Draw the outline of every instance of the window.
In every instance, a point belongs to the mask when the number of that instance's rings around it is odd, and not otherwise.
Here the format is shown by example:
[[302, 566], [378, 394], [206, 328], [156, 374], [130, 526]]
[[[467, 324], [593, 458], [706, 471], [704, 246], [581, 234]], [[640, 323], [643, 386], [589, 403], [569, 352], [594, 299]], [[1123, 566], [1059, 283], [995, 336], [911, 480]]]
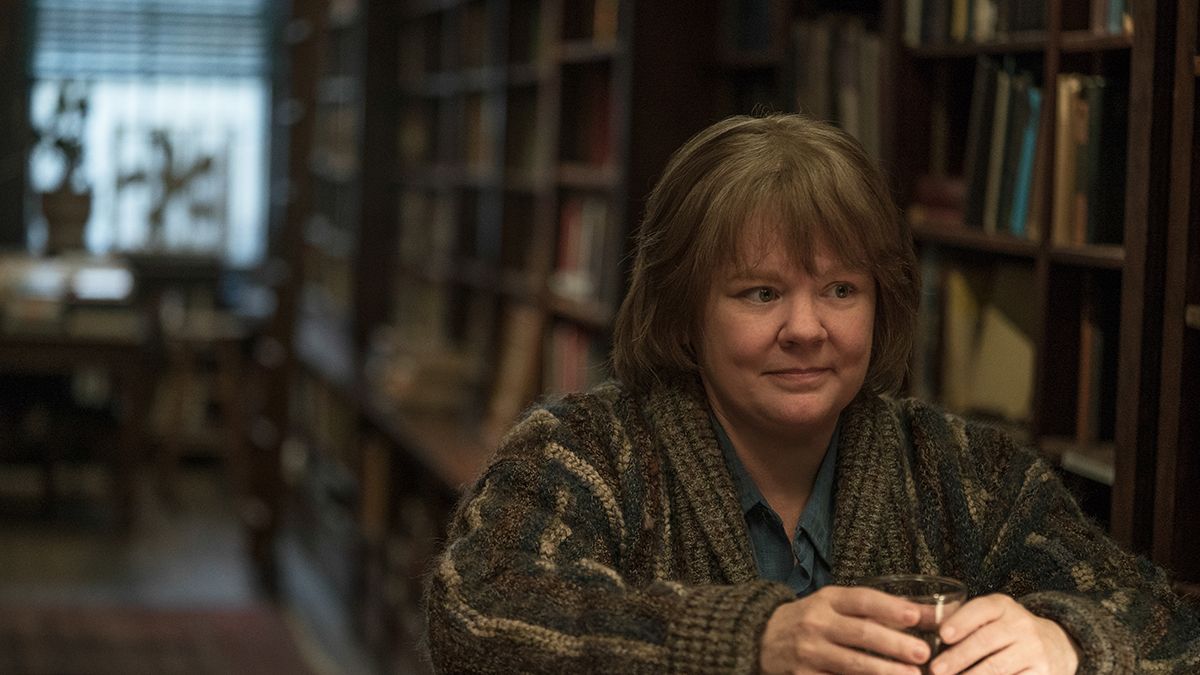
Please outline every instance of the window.
[[[38, 131], [62, 126], [75, 101], [86, 101], [78, 136], [82, 146], [81, 164], [68, 189], [92, 195], [85, 244], [91, 251], [156, 250], [216, 252], [234, 264], [251, 264], [262, 256], [265, 246], [270, 94], [267, 0], [33, 0], [31, 122]], [[44, 141], [32, 151], [30, 183], [35, 193], [55, 192], [67, 175], [61, 153]]]

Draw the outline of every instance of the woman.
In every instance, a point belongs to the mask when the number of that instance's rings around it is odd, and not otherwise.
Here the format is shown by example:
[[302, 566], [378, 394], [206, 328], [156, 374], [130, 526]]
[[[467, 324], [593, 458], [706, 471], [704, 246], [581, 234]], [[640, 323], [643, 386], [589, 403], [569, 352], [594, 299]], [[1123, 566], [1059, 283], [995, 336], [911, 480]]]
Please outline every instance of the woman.
[[880, 174], [853, 139], [832, 127], [797, 116], [727, 119], [699, 133], [674, 155], [648, 202], [629, 291], [617, 315], [613, 354], [616, 382], [534, 408], [517, 424], [455, 514], [447, 549], [432, 572], [427, 600], [430, 647], [436, 665], [447, 672], [569, 672], [573, 670], [661, 673], [841, 672], [914, 673], [931, 658], [927, 645], [901, 630], [917, 622], [916, 607], [903, 600], [852, 584], [863, 577], [908, 571], [944, 575], [964, 580], [973, 598], [939, 628], [948, 647], [928, 664], [932, 673], [1200, 671], [1200, 629], [1156, 568], [1123, 552], [1085, 519], [1047, 464], [1000, 432], [953, 417], [917, 401], [892, 399], [906, 370], [916, 314], [918, 283], [911, 241]]

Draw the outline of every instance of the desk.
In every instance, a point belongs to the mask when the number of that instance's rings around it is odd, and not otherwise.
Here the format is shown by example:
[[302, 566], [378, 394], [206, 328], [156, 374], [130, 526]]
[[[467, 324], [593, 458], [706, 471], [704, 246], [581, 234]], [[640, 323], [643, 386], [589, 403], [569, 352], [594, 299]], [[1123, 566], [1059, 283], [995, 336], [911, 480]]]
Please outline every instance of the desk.
[[40, 374], [70, 373], [81, 367], [100, 367], [111, 373], [119, 407], [120, 435], [115, 453], [110, 462], [116, 512], [121, 525], [131, 525], [134, 515], [135, 473], [145, 438], [143, 423], [147, 419], [153, 386], [154, 356], [146, 340], [121, 341], [58, 336], [0, 334], [0, 371]]
[[[69, 374], [82, 367], [99, 367], [110, 374], [118, 407], [119, 437], [113, 456], [109, 458], [116, 514], [123, 527], [132, 524], [134, 517], [135, 474], [145, 439], [144, 428], [151, 402], [156, 364], [160, 361], [151, 331], [145, 329], [116, 331], [110, 330], [90, 334], [66, 321], [38, 326], [36, 330], [24, 330], [8, 321], [0, 332], [0, 372], [35, 374]], [[0, 271], [7, 273], [9, 281], [38, 267], [16, 258], [0, 258]], [[11, 301], [15, 292], [9, 287], [0, 296]]]

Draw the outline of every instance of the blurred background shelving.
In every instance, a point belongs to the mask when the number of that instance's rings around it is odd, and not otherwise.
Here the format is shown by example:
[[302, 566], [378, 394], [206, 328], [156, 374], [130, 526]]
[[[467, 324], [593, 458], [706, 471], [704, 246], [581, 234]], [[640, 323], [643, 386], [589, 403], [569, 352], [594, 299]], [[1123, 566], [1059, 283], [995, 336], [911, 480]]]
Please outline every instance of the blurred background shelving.
[[[29, 162], [51, 121], [69, 120], [80, 99], [103, 111], [104, 98], [64, 84], [71, 63], [101, 68], [87, 59], [46, 60], [37, 49], [39, 20], [99, 7], [71, 0], [0, 0], [0, 49], [23, 58], [0, 60], [0, 124], [19, 131], [0, 138], [0, 243], [32, 262], [102, 259], [135, 279], [126, 297], [105, 304], [1, 290], [4, 342], [49, 349], [51, 331], [91, 316], [111, 331], [127, 327], [145, 359], [98, 394], [99, 461], [109, 468], [149, 469], [168, 487], [181, 457], [200, 448], [227, 473], [233, 510], [262, 583], [309, 618], [344, 626], [381, 672], [421, 672], [419, 591], [455, 501], [520, 412], [539, 397], [582, 389], [605, 377], [609, 331], [626, 283], [630, 249], [647, 194], [674, 148], [724, 115], [783, 110], [830, 119], [854, 135], [886, 171], [917, 245], [925, 288], [907, 393], [1003, 426], [1038, 448], [1060, 471], [1085, 508], [1123, 543], [1171, 569], [1188, 592], [1200, 590], [1194, 483], [1200, 468], [1194, 375], [1200, 353], [1200, 164], [1196, 148], [1200, 22], [1194, 0], [724, 0], [708, 3], [619, 0], [205, 0], [226, 24], [259, 26], [243, 60], [194, 62], [197, 71], [222, 62], [263, 90], [243, 138], [166, 129], [153, 115], [105, 133], [141, 149], [113, 153], [141, 165], [114, 168], [110, 203], [89, 194], [87, 236], [59, 238], [41, 196], [57, 190]], [[199, 175], [254, 193], [262, 216], [193, 250], [214, 209]], [[192, 170], [162, 172], [181, 186], [162, 201], [193, 199], [154, 227], [151, 159], [172, 156]], [[151, 72], [159, 90], [139, 102], [192, 101]], [[259, 178], [247, 180], [230, 148], [252, 147]], [[155, 409], [152, 434], [127, 421], [142, 405]], [[13, 325], [40, 329], [33, 337], [10, 335]], [[332, 608], [309, 603], [315, 587]], [[94, 142], [84, 154], [116, 147]]]

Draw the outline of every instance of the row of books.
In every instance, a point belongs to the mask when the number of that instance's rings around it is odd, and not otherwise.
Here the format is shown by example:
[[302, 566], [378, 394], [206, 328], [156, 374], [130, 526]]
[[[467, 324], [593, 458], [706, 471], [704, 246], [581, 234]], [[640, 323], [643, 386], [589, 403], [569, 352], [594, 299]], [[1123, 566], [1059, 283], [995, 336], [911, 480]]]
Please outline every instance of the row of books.
[[[406, 22], [401, 29], [400, 80], [406, 82], [416, 81], [430, 74], [485, 68], [505, 62], [520, 65], [536, 63], [543, 58], [546, 38], [543, 32], [541, 3], [530, 0], [505, 3], [494, 1], [455, 3], [445, 12], [435, 12]], [[594, 0], [587, 3], [567, 3], [563, 20], [564, 28], [562, 38], [569, 41], [589, 41], [602, 46], [612, 45], [619, 37], [619, 0]], [[499, 54], [492, 23], [504, 19], [508, 25], [507, 54]], [[460, 45], [461, 49], [445, 50], [445, 43]]]
[[597, 301], [610, 306], [615, 305], [619, 285], [621, 243], [618, 239], [618, 226], [609, 215], [608, 201], [603, 197], [593, 195], [567, 194], [561, 203], [557, 253], [554, 271], [549, 281], [551, 291], [562, 297], [584, 301]]
[[597, 44], [611, 44], [617, 40], [619, 24], [619, 0], [592, 0], [591, 2], [573, 3], [566, 3], [566, 29], [563, 36], [569, 40], [589, 40]]
[[331, 176], [352, 176], [358, 171], [358, 106], [349, 104], [337, 104], [318, 107], [316, 113], [316, 135], [313, 153], [319, 163], [318, 169]]
[[517, 192], [481, 195], [474, 189], [450, 190], [427, 190], [419, 188], [409, 188], [402, 191], [397, 202], [401, 226], [398, 239], [398, 258], [402, 266], [409, 270], [435, 270], [455, 256], [486, 263], [505, 271], [526, 270], [537, 252], [533, 238], [535, 206], [530, 196]]
[[880, 70], [882, 43], [879, 34], [869, 31], [859, 16], [830, 14], [813, 19], [797, 21], [792, 28], [792, 60], [794, 71], [794, 109], [820, 119], [833, 121], [859, 140], [870, 155], [876, 157], [880, 155], [879, 114]]
[[1034, 378], [1034, 336], [1036, 320], [1030, 298], [1035, 296], [1035, 281], [1031, 270], [1011, 265], [984, 267], [961, 265], [932, 248], [921, 252], [924, 295], [918, 319], [918, 343], [915, 354], [913, 393], [920, 397], [939, 401], [952, 411], [1012, 421], [1028, 421], [1031, 412]]
[[[1017, 37], [1046, 30], [1047, 6], [1045, 0], [904, 0], [904, 41], [910, 47], [954, 43], [979, 43]], [[1088, 30], [1098, 34], [1118, 34], [1132, 32], [1132, 25], [1129, 10], [1129, 0], [1090, 0]]]
[[547, 393], [566, 393], [587, 390], [607, 377], [607, 342], [573, 324], [558, 322], [546, 337], [546, 357], [541, 389]]
[[1045, 182], [1036, 180], [1036, 152], [1039, 145], [1042, 93], [1030, 73], [1003, 66], [991, 59], [982, 57], [977, 61], [964, 162], [967, 192], [963, 220], [968, 226], [980, 227], [987, 232], [1007, 232], [1015, 236], [1038, 239], [1040, 227], [1037, 207], [1040, 197], [1037, 189]]
[[921, 225], [961, 225], [1040, 241], [1043, 223], [1040, 209], [1046, 189], [1051, 189], [1050, 237], [1055, 245], [1121, 244], [1124, 218], [1124, 188], [1128, 100], [1123, 86], [1112, 86], [1105, 77], [1068, 73], [1060, 75], [1057, 84], [1052, 167], [1045, 153], [1051, 146], [1042, 140], [1042, 90], [1034, 84], [1034, 76], [982, 56], [977, 62], [967, 134], [963, 178], [927, 176], [918, 181], [908, 218]]
[[324, 457], [335, 460], [347, 471], [359, 464], [353, 454], [357, 444], [357, 425], [354, 409], [339, 393], [332, 390], [317, 378], [301, 374], [293, 380], [289, 401], [289, 418], [304, 427], [299, 430], [307, 442], [314, 445]]
[[1046, 0], [905, 0], [903, 35], [906, 44], [912, 47], [931, 44], [988, 42], [1027, 32], [1044, 31], [1046, 27]]
[[0, 332], [18, 335], [61, 335], [102, 340], [137, 341], [147, 334], [147, 314], [135, 301], [135, 279], [130, 270], [120, 261], [61, 258], [38, 259], [22, 255], [0, 254]]
[[[1002, 263], [986, 266], [960, 262], [934, 247], [922, 251], [923, 294], [918, 319], [918, 339], [914, 355], [912, 393], [917, 397], [938, 401], [954, 412], [1025, 426], [1031, 418], [1035, 381], [1037, 318], [1031, 299], [1037, 294], [1033, 267]], [[1067, 332], [1053, 339], [1077, 345], [1078, 367], [1055, 371], [1076, 373], [1074, 387], [1054, 387], [1055, 395], [1075, 394], [1075, 442], [1088, 447], [1113, 436], [1119, 297], [1114, 281], [1090, 271], [1068, 281], [1058, 280], [1062, 291], [1078, 293], [1079, 301], [1067, 304], [1063, 311], [1075, 315], [1062, 322]]]
[[564, 68], [562, 88], [562, 125], [561, 156], [564, 161], [579, 162], [596, 167], [607, 167], [615, 160], [613, 142], [613, 111], [611, 101], [612, 71], [607, 63], [573, 65]]
[[1055, 244], [1121, 244], [1123, 239], [1124, 201], [1128, 107], [1127, 86], [1112, 86], [1107, 78], [1070, 73], [1060, 75], [1057, 82], [1057, 95], [1053, 208], [1051, 236]]
[[1045, 157], [1038, 151], [1042, 146], [1042, 90], [1035, 85], [1031, 74], [1003, 66], [991, 59], [981, 56], [976, 65], [963, 164], [963, 176], [925, 175], [916, 181], [912, 202], [908, 207], [908, 219], [915, 224], [936, 227], [966, 227], [1038, 240], [1041, 232], [1039, 205], [1044, 191]]

